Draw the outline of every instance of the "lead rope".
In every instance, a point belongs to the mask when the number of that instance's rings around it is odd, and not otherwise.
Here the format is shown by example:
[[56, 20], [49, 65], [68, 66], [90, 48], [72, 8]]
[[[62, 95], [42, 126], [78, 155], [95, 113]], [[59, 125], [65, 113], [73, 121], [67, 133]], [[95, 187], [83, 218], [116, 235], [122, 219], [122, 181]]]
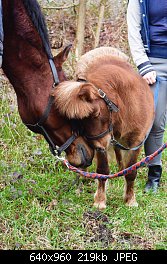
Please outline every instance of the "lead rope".
[[61, 161], [65, 164], [68, 169], [81, 175], [87, 178], [98, 179], [102, 179], [104, 180], [127, 175], [133, 171], [138, 169], [146, 164], [147, 164], [163, 151], [166, 147], [167, 149], [167, 141], [166, 143], [162, 145], [159, 149], [152, 154], [144, 158], [140, 161], [125, 169], [120, 171], [121, 172], [114, 173], [116, 174], [105, 175], [93, 172], [87, 172], [77, 168], [73, 166], [63, 157], [58, 157], [57, 155], [57, 159]]

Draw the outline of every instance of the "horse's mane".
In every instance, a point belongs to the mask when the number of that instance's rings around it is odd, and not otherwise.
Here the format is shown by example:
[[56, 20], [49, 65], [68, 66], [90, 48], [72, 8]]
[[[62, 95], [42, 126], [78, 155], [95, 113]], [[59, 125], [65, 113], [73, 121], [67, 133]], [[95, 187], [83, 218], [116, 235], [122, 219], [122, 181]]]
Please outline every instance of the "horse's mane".
[[100, 64], [104, 62], [104, 63], [111, 62], [112, 59], [119, 61], [126, 61], [126, 63], [129, 59], [125, 54], [116, 48], [110, 47], [99, 47], [88, 52], [81, 56], [81, 57], [76, 66], [76, 79], [86, 79], [87, 73], [92, 66], [95, 65], [99, 65], [99, 61], [100, 63]]
[[38, 32], [40, 36], [46, 52], [49, 58], [51, 58], [52, 57], [50, 45], [49, 37], [47, 28], [44, 16], [43, 15], [40, 6], [37, 1], [38, 0], [23, 0], [23, 3], [27, 13], [36, 29]]

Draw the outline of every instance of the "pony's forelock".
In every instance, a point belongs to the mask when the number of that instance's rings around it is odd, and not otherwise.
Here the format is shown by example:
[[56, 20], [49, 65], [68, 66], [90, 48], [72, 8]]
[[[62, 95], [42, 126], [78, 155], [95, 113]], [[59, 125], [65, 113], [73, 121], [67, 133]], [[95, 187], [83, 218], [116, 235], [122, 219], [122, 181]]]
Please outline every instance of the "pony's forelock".
[[73, 81], [64, 81], [57, 86], [56, 89], [52, 95], [56, 96], [55, 97], [55, 104], [61, 115], [62, 115], [70, 119], [82, 119], [89, 116], [93, 111], [94, 110], [93, 105], [89, 102], [81, 100], [79, 96], [79, 92], [82, 88], [83, 84], [79, 82]]

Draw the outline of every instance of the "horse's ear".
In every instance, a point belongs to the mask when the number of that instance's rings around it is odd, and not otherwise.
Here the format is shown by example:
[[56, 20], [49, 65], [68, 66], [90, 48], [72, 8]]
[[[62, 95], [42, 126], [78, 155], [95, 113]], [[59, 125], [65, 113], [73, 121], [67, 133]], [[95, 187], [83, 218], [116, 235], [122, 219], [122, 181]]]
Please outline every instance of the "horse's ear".
[[55, 61], [61, 65], [65, 62], [72, 47], [72, 44], [67, 45], [60, 53], [59, 53], [54, 57], [54, 61]]

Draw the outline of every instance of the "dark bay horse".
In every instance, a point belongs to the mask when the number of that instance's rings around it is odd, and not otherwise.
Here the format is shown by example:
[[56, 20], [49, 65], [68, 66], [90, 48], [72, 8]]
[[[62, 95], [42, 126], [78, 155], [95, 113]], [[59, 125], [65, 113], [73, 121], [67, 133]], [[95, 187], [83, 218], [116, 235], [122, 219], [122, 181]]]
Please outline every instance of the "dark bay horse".
[[[109, 174], [108, 150], [111, 142], [117, 142], [129, 150], [122, 150], [113, 144], [114, 149], [119, 168], [121, 170], [130, 166], [136, 162], [141, 149], [141, 144], [151, 128], [154, 116], [154, 102], [153, 95], [150, 88], [142, 77], [137, 74], [131, 65], [127, 62], [127, 56], [118, 50], [113, 48], [106, 47], [102, 47], [91, 51], [82, 56], [77, 66], [76, 75], [76, 81], [66, 81], [59, 85], [54, 93], [56, 104], [62, 115], [71, 119], [78, 119], [82, 128], [83, 134], [87, 139], [91, 145], [96, 150], [97, 158], [97, 172], [103, 174]], [[125, 183], [124, 200], [128, 206], [137, 206], [134, 190], [134, 182], [137, 172], [133, 171], [125, 177]], [[94, 205], [100, 209], [106, 208], [106, 180], [98, 180], [98, 187], [96, 192]], [[138, 146], [135, 150], [129, 149]]]
[[[61, 116], [59, 112], [54, 105], [50, 105], [50, 110], [43, 122], [43, 130], [39, 130], [39, 127], [34, 126], [40, 119], [45, 111], [54, 82], [54, 80], [48, 58], [51, 58], [50, 63], [55, 64], [56, 68], [54, 68], [60, 82], [66, 80], [65, 74], [62, 68], [62, 66], [68, 55], [71, 45], [62, 50], [56, 57], [52, 58], [46, 24], [39, 5], [36, 0], [24, 0], [20, 1], [16, 0], [2, 0], [4, 33], [4, 52], [2, 69], [13, 86], [17, 96], [18, 108], [19, 113], [22, 120], [33, 132], [42, 133], [44, 129], [47, 134], [47, 138], [50, 138], [53, 144], [60, 146], [66, 142], [71, 137], [73, 132], [70, 121]], [[67, 158], [73, 165], [82, 167], [89, 166], [93, 157], [93, 150], [91, 149], [83, 138], [79, 137], [66, 149]]]

